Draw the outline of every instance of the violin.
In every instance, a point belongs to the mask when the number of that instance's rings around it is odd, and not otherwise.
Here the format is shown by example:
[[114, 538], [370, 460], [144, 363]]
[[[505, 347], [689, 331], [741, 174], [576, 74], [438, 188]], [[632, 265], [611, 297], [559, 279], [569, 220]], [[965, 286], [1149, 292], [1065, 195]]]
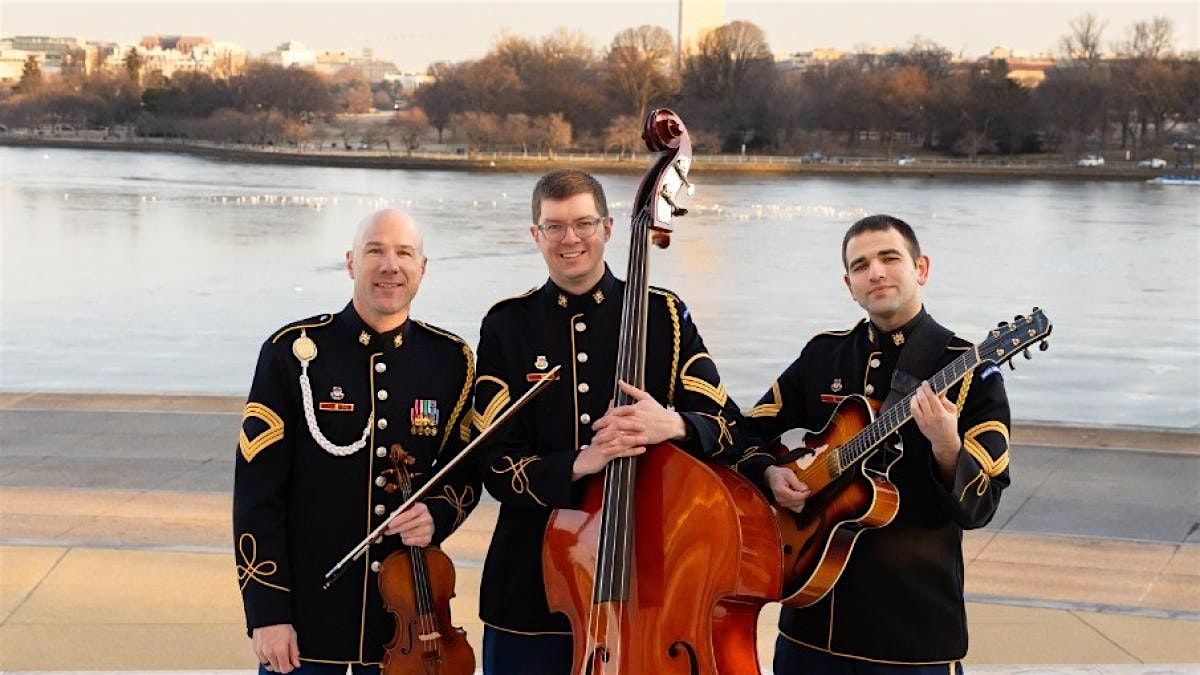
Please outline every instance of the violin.
[[[378, 581], [385, 608], [395, 616], [396, 632], [386, 647], [382, 670], [383, 675], [473, 675], [476, 666], [475, 655], [463, 629], [452, 625], [449, 600], [454, 597], [455, 569], [449, 557], [437, 547], [410, 546], [388, 555], [379, 570]], [[390, 475], [385, 490], [392, 491], [398, 488], [406, 501], [412, 496], [412, 475], [410, 468], [416, 459], [405, 452], [400, 444], [392, 444], [389, 455], [394, 468], [383, 472]]]
[[[542, 562], [549, 609], [565, 613], [572, 626], [574, 675], [639, 675], [677, 673], [693, 675], [758, 675], [760, 671], [755, 645], [757, 618], [763, 604], [780, 597], [782, 580], [781, 542], [769, 504], [752, 484], [726, 467], [699, 460], [670, 443], [660, 443], [640, 456], [614, 459], [601, 475], [586, 479], [580, 509], [558, 509], [552, 513], [544, 535]], [[691, 161], [691, 142], [682, 121], [673, 111], [661, 109], [650, 112], [642, 134], [648, 148], [660, 155], [642, 181], [634, 204], [628, 273], [623, 302], [617, 378], [645, 389], [649, 245], [669, 246], [671, 218], [687, 212], [674, 201], [681, 188], [693, 191], [686, 178]], [[618, 388], [614, 394], [614, 406], [633, 401]]]

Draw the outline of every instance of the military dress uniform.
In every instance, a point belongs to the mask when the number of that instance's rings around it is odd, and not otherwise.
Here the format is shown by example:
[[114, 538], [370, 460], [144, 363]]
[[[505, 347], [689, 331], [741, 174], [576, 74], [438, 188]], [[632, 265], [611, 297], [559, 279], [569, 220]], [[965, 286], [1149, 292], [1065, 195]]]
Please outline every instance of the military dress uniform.
[[[946, 394], [958, 409], [958, 430], [963, 443], [950, 489], [941, 482], [930, 444], [912, 419], [900, 428], [902, 455], [891, 468], [890, 480], [897, 486], [900, 498], [898, 514], [890, 525], [864, 531], [857, 540], [843, 574], [824, 599], [805, 609], [782, 608], [779, 626], [781, 639], [833, 654], [880, 662], [910, 664], [947, 664], [963, 658], [967, 651], [967, 625], [963, 595], [962, 530], [986, 526], [996, 511], [1002, 490], [1009, 485], [1009, 408], [999, 369], [985, 364], [976, 368]], [[898, 330], [883, 333], [866, 319], [844, 332], [823, 333], [813, 338], [746, 416], [746, 434], [755, 440], [769, 440], [790, 429], [822, 430], [839, 402], [851, 393], [865, 395], [876, 408], [892, 387], [892, 375], [905, 344], [922, 322], [934, 320], [922, 309], [919, 315]], [[911, 374], [925, 380], [973, 346], [953, 336], [929, 372]], [[772, 461], [762, 453], [750, 452], [738, 468], [762, 485], [762, 471]]]
[[[384, 334], [373, 331], [349, 304], [338, 314], [318, 316], [286, 326], [264, 343], [244, 413], [235, 470], [234, 505], [235, 557], [248, 628], [291, 622], [296, 628], [301, 659], [308, 662], [380, 664], [385, 644], [392, 638], [394, 619], [383, 607], [376, 580], [381, 561], [403, 545], [399, 536], [386, 536], [350, 567], [329, 590], [322, 590], [323, 575], [402, 503], [392, 450], [395, 443], [416, 460], [411, 469], [416, 485], [463, 448], [467, 429], [459, 422], [468, 413], [474, 362], [470, 348], [457, 336], [410, 318], [401, 326]], [[440, 542], [462, 522], [478, 501], [479, 482], [471, 462], [463, 462], [424, 500], [435, 522], [434, 544]]]
[[[492, 307], [482, 322], [472, 427], [482, 429], [554, 365], [562, 364], [561, 377], [477, 451], [483, 485], [502, 504], [482, 576], [480, 616], [485, 624], [511, 633], [571, 635], [567, 617], [548, 611], [541, 562], [543, 532], [553, 508], [578, 508], [584, 481], [572, 482], [572, 467], [578, 452], [587, 447], [593, 436], [592, 423], [604, 415], [613, 397], [625, 283], [606, 269], [602, 279], [588, 292], [575, 296], [560, 289], [551, 281], [516, 298], [505, 300]], [[732, 464], [742, 451], [734, 439], [738, 415], [684, 303], [670, 291], [650, 288], [644, 389], [663, 405], [674, 407], [683, 416], [689, 435], [680, 445], [696, 456]]]

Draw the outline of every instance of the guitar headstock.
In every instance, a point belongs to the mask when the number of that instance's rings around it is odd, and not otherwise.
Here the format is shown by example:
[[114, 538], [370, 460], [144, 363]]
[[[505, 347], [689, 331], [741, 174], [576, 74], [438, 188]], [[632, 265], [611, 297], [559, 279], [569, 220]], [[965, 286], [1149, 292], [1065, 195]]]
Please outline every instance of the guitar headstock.
[[1035, 307], [1028, 315], [1014, 317], [1013, 322], [1002, 322], [988, 333], [985, 339], [980, 342], [976, 348], [981, 361], [989, 362], [999, 365], [1009, 361], [1019, 353], [1024, 353], [1026, 358], [1032, 358], [1028, 349], [1037, 343], [1040, 351], [1045, 351], [1049, 346], [1047, 339], [1052, 330], [1052, 324], [1041, 309]]

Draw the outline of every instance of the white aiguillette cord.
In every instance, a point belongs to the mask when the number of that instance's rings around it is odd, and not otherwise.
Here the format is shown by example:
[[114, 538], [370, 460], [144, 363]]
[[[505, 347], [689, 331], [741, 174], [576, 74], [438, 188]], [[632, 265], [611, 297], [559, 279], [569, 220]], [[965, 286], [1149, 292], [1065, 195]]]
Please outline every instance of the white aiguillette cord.
[[394, 518], [428, 493], [439, 480], [480, 444], [489, 438], [493, 433], [530, 400], [541, 392], [555, 380], [562, 366], [560, 364], [547, 371], [537, 382], [502, 413], [454, 458], [443, 467], [397, 508], [365, 538], [332, 567], [324, 576], [323, 589], [329, 589], [348, 567], [348, 563], [359, 558], [380, 535], [386, 527]]

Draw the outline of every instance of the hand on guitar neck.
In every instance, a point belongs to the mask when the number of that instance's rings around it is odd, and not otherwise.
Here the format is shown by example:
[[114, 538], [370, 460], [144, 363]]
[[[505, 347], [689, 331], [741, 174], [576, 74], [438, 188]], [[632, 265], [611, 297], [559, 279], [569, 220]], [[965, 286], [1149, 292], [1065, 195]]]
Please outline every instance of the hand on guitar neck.
[[945, 394], [939, 396], [935, 394], [930, 384], [925, 380], [913, 396], [911, 404], [911, 413], [922, 434], [930, 441], [940, 480], [948, 487], [952, 485], [962, 443], [958, 433], [958, 417], [956, 405], [949, 401]]

